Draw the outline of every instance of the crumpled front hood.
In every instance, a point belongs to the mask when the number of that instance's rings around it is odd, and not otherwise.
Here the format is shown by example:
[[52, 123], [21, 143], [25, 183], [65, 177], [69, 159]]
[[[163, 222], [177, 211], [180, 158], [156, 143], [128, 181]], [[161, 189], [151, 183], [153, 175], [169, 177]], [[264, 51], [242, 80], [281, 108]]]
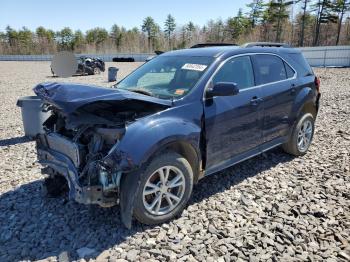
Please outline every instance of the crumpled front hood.
[[136, 100], [167, 106], [171, 106], [172, 102], [157, 98], [123, 90], [112, 88], [107, 88], [90, 85], [66, 83], [48, 82], [36, 85], [33, 90], [41, 99], [68, 114], [73, 112], [85, 105], [99, 101], [117, 101]]

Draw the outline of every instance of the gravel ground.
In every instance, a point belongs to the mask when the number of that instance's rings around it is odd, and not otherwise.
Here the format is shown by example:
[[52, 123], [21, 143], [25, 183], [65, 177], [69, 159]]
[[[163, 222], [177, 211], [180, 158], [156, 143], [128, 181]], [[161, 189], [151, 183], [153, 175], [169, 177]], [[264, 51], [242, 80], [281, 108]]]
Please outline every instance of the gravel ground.
[[[20, 110], [15, 105], [18, 97], [32, 94], [31, 88], [39, 82], [62, 80], [50, 76], [49, 62], [0, 62], [0, 92], [1, 96], [0, 133], [0, 261], [37, 260], [79, 260], [117, 261], [133, 260], [168, 261], [246, 261], [350, 261], [350, 73], [350, 69], [314, 69], [321, 78], [322, 106], [317, 120], [314, 140], [308, 154], [303, 157], [294, 158], [284, 153], [278, 148], [263, 154], [203, 180], [195, 188], [190, 203], [181, 217], [160, 226], [150, 227], [135, 223], [131, 230], [125, 229], [120, 221], [118, 207], [106, 209], [81, 205], [63, 199], [43, 199], [39, 192], [43, 177], [36, 162], [34, 143], [23, 137]], [[91, 83], [107, 86], [107, 72], [97, 76], [73, 77], [63, 81]], [[125, 75], [136, 67], [137, 63], [113, 64], [120, 68], [119, 75]]]

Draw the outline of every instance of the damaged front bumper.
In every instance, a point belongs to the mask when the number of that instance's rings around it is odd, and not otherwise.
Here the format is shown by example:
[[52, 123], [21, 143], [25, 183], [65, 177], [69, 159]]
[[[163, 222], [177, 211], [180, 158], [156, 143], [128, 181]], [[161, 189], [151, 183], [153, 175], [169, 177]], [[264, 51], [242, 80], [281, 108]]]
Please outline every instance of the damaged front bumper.
[[92, 185], [84, 186], [80, 184], [79, 177], [79, 173], [72, 160], [64, 154], [63, 154], [44, 145], [41, 141], [37, 141], [37, 150], [38, 162], [44, 166], [43, 172], [51, 176], [56, 174], [64, 176], [68, 184], [69, 188], [69, 198], [73, 199], [79, 203], [86, 204], [97, 204], [103, 207], [110, 207], [118, 204], [117, 192], [114, 191], [113, 193], [109, 192], [106, 194], [102, 185]]

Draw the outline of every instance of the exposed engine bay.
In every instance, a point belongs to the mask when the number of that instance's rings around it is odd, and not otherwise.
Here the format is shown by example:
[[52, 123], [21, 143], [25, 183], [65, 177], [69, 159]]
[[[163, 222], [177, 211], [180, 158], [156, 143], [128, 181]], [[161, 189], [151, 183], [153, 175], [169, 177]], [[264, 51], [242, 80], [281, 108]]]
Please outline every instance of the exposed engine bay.
[[[118, 198], [118, 189], [122, 173], [115, 164], [112, 166], [103, 161], [106, 156], [119, 142], [125, 133], [128, 126], [139, 119], [148, 115], [164, 110], [164, 106], [142, 101], [128, 100], [122, 101], [97, 101], [81, 107], [73, 113], [68, 114], [49, 103], [45, 104], [47, 110], [51, 111], [52, 115], [48, 118], [44, 124], [45, 134], [40, 134], [37, 139], [38, 159], [45, 167], [42, 172], [47, 174], [52, 178], [63, 175], [67, 180], [70, 191], [70, 197], [82, 203], [89, 204], [95, 203], [104, 206], [111, 206], [117, 204]], [[62, 162], [66, 162], [67, 166], [62, 167]], [[61, 161], [57, 161], [61, 156]]]

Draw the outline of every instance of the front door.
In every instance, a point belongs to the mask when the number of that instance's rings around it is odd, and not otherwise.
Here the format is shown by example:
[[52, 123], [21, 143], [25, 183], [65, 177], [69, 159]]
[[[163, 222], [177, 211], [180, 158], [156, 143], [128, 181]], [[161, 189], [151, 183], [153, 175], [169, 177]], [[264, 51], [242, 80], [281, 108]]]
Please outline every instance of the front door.
[[207, 160], [206, 169], [215, 169], [215, 167], [229, 165], [232, 159], [252, 149], [257, 149], [262, 140], [262, 126], [261, 119], [262, 115], [260, 111], [262, 107], [261, 98], [261, 89], [255, 86], [253, 71], [250, 56], [244, 56], [234, 57], [225, 62], [225, 63], [214, 76], [211, 84], [214, 85], [219, 82], [229, 82], [236, 83], [239, 89], [239, 94], [232, 96], [223, 96], [206, 99], [204, 103], [205, 123], [205, 128], [207, 147]]

